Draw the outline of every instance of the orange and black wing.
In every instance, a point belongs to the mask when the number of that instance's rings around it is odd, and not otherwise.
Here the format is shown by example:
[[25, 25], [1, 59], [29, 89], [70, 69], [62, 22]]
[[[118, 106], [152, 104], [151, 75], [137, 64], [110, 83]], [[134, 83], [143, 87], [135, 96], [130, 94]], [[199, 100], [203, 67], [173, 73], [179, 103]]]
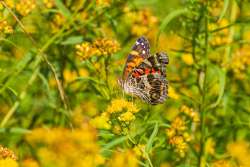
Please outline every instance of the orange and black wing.
[[139, 37], [136, 42], [133, 46], [131, 51], [128, 56], [127, 59], [124, 69], [123, 74], [123, 80], [127, 80], [126, 79], [131, 72], [132, 72], [134, 68], [141, 64], [143, 60], [148, 58], [150, 55], [150, 48], [149, 43], [147, 39], [143, 37]]

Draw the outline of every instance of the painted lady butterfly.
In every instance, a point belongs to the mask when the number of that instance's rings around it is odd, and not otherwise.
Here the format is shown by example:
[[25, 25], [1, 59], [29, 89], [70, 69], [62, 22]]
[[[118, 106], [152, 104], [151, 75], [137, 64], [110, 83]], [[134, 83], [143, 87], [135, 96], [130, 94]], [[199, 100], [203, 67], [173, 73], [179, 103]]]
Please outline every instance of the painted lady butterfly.
[[157, 53], [154, 55], [150, 55], [150, 48], [148, 40], [144, 37], [140, 37], [133, 46], [132, 50], [128, 56], [124, 69], [122, 78], [118, 81], [121, 86], [125, 92], [139, 97], [143, 100], [150, 104], [154, 105], [156, 104], [163, 103], [167, 97], [168, 85], [166, 78], [166, 66], [169, 62], [168, 56], [162, 52]]

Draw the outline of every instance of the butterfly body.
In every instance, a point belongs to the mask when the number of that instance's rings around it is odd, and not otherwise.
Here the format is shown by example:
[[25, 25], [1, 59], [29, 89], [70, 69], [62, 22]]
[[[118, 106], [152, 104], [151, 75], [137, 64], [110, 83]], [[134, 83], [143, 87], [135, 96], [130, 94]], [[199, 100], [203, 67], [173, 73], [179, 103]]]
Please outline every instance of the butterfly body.
[[143, 100], [150, 104], [156, 104], [163, 103], [167, 97], [167, 89], [166, 70], [166, 66], [168, 63], [168, 58], [166, 54], [162, 52], [158, 53], [154, 55], [150, 55], [149, 44], [147, 40], [143, 36], [137, 40], [135, 44], [132, 48], [132, 50], [128, 56], [126, 64], [124, 70], [122, 80], [118, 81], [126, 93], [135, 95], [139, 97]]

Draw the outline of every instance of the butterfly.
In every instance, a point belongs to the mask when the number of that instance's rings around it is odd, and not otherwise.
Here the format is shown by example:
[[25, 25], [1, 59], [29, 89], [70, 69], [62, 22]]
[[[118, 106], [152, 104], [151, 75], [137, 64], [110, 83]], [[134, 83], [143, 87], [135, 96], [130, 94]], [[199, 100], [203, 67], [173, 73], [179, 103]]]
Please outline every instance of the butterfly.
[[168, 89], [168, 82], [166, 79], [166, 66], [169, 62], [169, 58], [164, 52], [160, 52], [153, 55], [150, 54], [150, 46], [148, 40], [144, 37], [139, 37], [133, 46], [131, 51], [128, 56], [126, 62], [123, 72], [122, 78], [118, 80], [119, 84], [126, 93], [134, 95], [139, 97], [146, 102], [150, 104], [155, 105], [160, 103], [164, 103], [167, 97]]

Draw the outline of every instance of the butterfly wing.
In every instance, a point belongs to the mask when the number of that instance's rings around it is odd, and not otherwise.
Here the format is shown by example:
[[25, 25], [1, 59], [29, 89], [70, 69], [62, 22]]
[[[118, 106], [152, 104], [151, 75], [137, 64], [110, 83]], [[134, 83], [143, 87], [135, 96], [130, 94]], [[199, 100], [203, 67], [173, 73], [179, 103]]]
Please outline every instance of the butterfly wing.
[[155, 104], [163, 103], [167, 97], [168, 83], [166, 79], [166, 66], [168, 63], [168, 57], [165, 53], [161, 52], [162, 53], [157, 53], [156, 55], [150, 56], [142, 61], [137, 67], [133, 69], [131, 73], [130, 73], [126, 82], [125, 83], [124, 88], [127, 93], [130, 93], [135, 95], [139, 97], [143, 100], [150, 104], [156, 105]]
[[147, 39], [143, 37], [139, 37], [141, 38], [138, 38], [135, 44], [133, 45], [132, 50], [129, 54], [127, 58], [127, 59], [123, 72], [123, 80], [127, 79], [128, 75], [132, 72], [132, 70], [140, 64], [141, 64], [142, 61], [150, 56], [150, 48], [149, 43]]

